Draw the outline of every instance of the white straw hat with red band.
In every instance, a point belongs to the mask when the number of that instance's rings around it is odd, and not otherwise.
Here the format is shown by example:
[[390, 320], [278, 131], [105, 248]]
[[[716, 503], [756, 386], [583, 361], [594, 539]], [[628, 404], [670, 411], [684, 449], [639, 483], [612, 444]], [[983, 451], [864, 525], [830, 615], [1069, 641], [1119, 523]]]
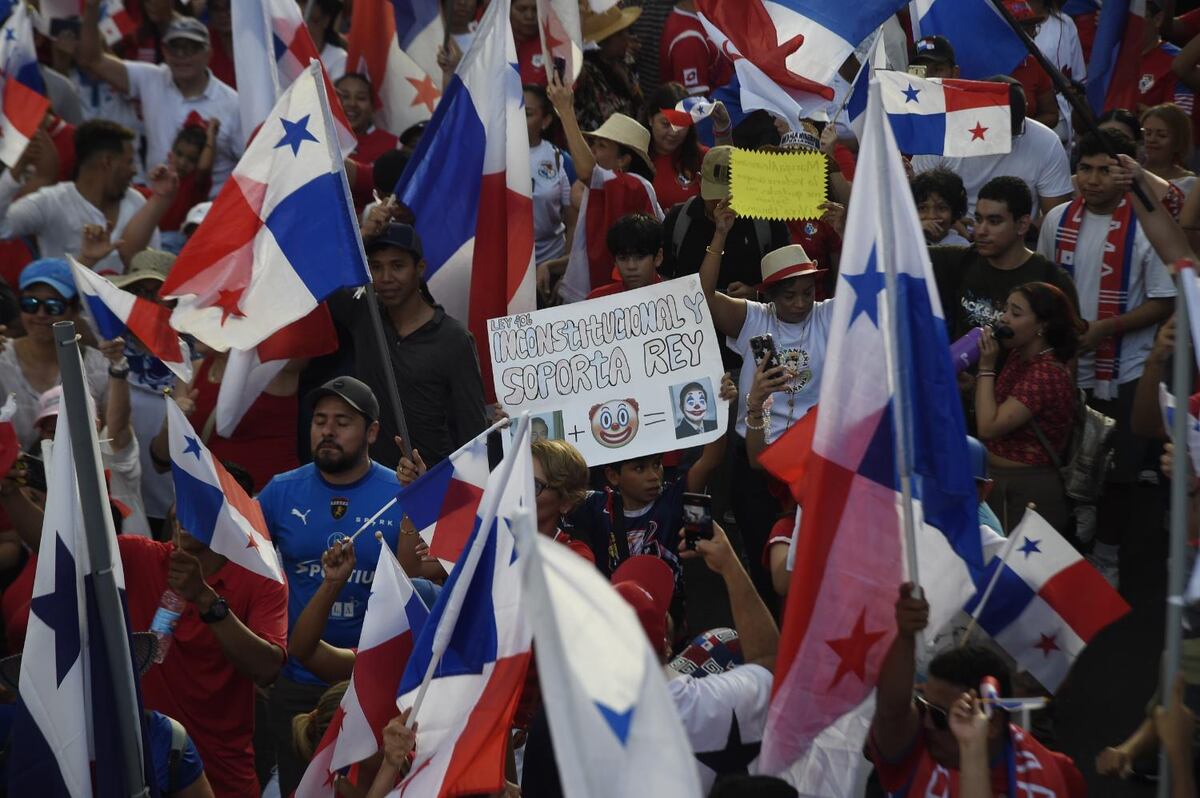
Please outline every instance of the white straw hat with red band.
[[801, 245], [793, 244], [774, 250], [762, 258], [761, 265], [762, 281], [756, 288], [761, 291], [770, 286], [791, 278], [823, 274], [828, 270], [819, 268], [817, 263], [809, 258]]

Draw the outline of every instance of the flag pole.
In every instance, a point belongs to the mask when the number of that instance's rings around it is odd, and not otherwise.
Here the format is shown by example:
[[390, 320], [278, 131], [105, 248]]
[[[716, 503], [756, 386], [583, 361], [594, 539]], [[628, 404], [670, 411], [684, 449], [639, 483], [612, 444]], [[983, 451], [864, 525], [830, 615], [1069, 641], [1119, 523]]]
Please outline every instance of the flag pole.
[[[1098, 132], [1099, 128], [1092, 110], [1084, 100], [1080, 99], [1061, 72], [1042, 52], [1034, 40], [1019, 24], [1001, 0], [989, 0], [994, 9], [1016, 35], [1029, 53], [1049, 76], [1054, 85], [1056, 95], [1061, 94], [1084, 121], [1086, 129], [1090, 132]], [[1143, 204], [1147, 212], [1153, 212], [1154, 208], [1141, 186], [1136, 183], [1130, 189]], [[1116, 160], [1118, 154], [1101, 138], [1107, 154]]]
[[[386, 391], [395, 414], [396, 429], [401, 439], [401, 450], [404, 457], [411, 459], [412, 446], [397, 385], [394, 365], [391, 358], [372, 282], [366, 284], [366, 299], [374, 335], [380, 353]], [[332, 116], [330, 103], [319, 60], [311, 59], [307, 69], [314, 77], [321, 99], [320, 103], [326, 132], [326, 144], [334, 163], [341, 165], [338, 171], [349, 208], [354, 206], [339, 145], [334, 134], [336, 127]], [[363, 266], [363, 271], [369, 275], [361, 234], [357, 239], [357, 254]]]
[[132, 689], [134, 674], [129, 636], [114, 571], [115, 534], [113, 530], [107, 492], [101, 477], [102, 473], [93, 412], [90, 406], [74, 322], [62, 321], [53, 325], [62, 385], [62, 409], [65, 414], [71, 441], [88, 553], [94, 582], [95, 594], [116, 707], [117, 729], [121, 737], [125, 780], [129, 797], [138, 798], [149, 796], [143, 763], [142, 734], [137, 698]]
[[[885, 278], [885, 299], [886, 327], [883, 331], [884, 346], [892, 399], [892, 419], [895, 438], [895, 455], [901, 491], [903, 529], [908, 577], [914, 586], [913, 596], [920, 597], [924, 594], [920, 587], [912, 487], [912, 472], [909, 416], [902, 378], [902, 364], [897, 350], [898, 330], [898, 289], [892, 253], [881, 247], [876, 247], [879, 268]], [[887, 136], [878, 81], [871, 81], [869, 91], [867, 124], [875, 124], [872, 135]], [[890, 233], [891, 221], [883, 211], [889, 202], [874, 203], [875, 227], [882, 234], [886, 231]]]
[[[1170, 523], [1165, 641], [1160, 686], [1160, 701], [1165, 708], [1169, 703], [1175, 678], [1180, 666], [1185, 582], [1185, 562], [1188, 533], [1188, 484], [1191, 478], [1188, 450], [1189, 397], [1191, 382], [1191, 335], [1183, 284], [1191, 276], [1180, 270], [1176, 275], [1176, 339], [1173, 357], [1173, 391], [1175, 398], [1171, 435], [1173, 442], [1172, 475], [1170, 495]], [[1157, 794], [1161, 798], [1169, 797], [1171, 776], [1164, 747], [1160, 752], [1160, 777]]]
[[[970, 615], [970, 619], [958, 644], [959, 648], [966, 645], [992, 593], [998, 582], [1018, 540], [1024, 536], [1023, 523], [1016, 528], [1006, 542], [1001, 552], [999, 565], [989, 581], [977, 605]], [[1029, 511], [1033, 511], [1035, 506], [1032, 502], [1027, 505]]]
[[[516, 455], [504, 457], [495, 471], [497, 490], [485, 491], [484, 498], [485, 502], [480, 509], [480, 524], [465, 558], [455, 569], [455, 578], [459, 581], [471, 581], [476, 569], [492, 525], [496, 520], [503, 491], [498, 487], [505, 485], [510, 479]], [[447, 604], [435, 631], [431, 649], [431, 658], [416, 696], [406, 725], [409, 729], [416, 723], [419, 711], [430, 683], [453, 635], [465, 598], [465, 590], [459, 589], [452, 591], [447, 600]], [[527, 413], [520, 418], [513, 442], [519, 445], [528, 439], [529, 417]]]

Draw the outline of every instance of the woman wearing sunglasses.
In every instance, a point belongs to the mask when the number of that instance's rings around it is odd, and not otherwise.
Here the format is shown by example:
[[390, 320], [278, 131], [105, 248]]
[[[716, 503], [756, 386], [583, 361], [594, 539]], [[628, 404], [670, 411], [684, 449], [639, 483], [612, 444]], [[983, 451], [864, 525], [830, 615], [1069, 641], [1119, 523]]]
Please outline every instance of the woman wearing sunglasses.
[[[23, 448], [29, 447], [36, 439], [35, 421], [41, 394], [61, 383], [52, 325], [61, 321], [79, 322], [79, 300], [69, 265], [64, 260], [48, 258], [32, 262], [21, 271], [18, 281], [18, 303], [20, 323], [26, 335], [7, 341], [0, 353], [0, 404], [10, 393], [15, 397], [16, 413], [12, 420]], [[106, 397], [109, 363], [97, 349], [87, 345], [81, 346], [86, 378], [92, 397]]]

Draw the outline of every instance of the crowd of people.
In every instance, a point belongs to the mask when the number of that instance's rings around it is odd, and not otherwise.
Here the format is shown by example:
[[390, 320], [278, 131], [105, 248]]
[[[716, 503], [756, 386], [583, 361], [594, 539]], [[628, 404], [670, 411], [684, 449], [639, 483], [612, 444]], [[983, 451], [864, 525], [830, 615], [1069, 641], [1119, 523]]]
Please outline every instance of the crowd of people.
[[[376, 87], [346, 59], [353, 0], [297, 0], [358, 145], [345, 164], [375, 292], [340, 291], [327, 301], [336, 336], [322, 356], [292, 360], [269, 381], [232, 432], [216, 431], [216, 406], [230, 356], [187, 338], [195, 377], [185, 385], [137, 340], [100, 339], [65, 257], [69, 255], [135, 296], [168, 305], [158, 291], [244, 151], [228, 0], [123, 0], [135, 31], [110, 45], [101, 33], [101, 0], [84, 0], [80, 17], [54, 20], [36, 41], [52, 107], [23, 155], [0, 175], [0, 395], [15, 399], [13, 422], [24, 455], [0, 483], [0, 607], [4, 654], [20, 655], [28, 622], [46, 490], [39, 457], [55, 432], [62, 392], [52, 324], [76, 322], [88, 388], [96, 404], [133, 632], [146, 632], [168, 586], [186, 602], [168, 653], [141, 675], [143, 703], [159, 720], [151, 747], [164, 794], [224, 798], [293, 794], [348, 685], [379, 554], [378, 531], [430, 606], [448, 575], [397, 505], [379, 514], [356, 543], [341, 542], [407, 485], [504, 417], [484, 384], [476, 341], [426, 285], [423, 243], [393, 192], [426, 126], [390, 131], [376, 125]], [[818, 405], [858, 142], [843, 121], [805, 120], [797, 131], [767, 111], [733, 112], [718, 101], [707, 121], [681, 121], [676, 105], [690, 96], [710, 98], [733, 78], [733, 66], [701, 25], [694, 0], [630, 0], [597, 14], [581, 2], [586, 50], [574, 84], [545, 67], [535, 0], [510, 0], [529, 140], [538, 307], [585, 301], [697, 274], [721, 344], [722, 398], [730, 400], [729, 432], [711, 444], [589, 467], [576, 447], [535, 428], [533, 455], [538, 531], [591, 562], [634, 608], [664, 669], [705, 786], [714, 795], [796, 795], [781, 780], [753, 775], [752, 757], [712, 756], [736, 730], [749, 744], [762, 738], [800, 507], [758, 461], [764, 450]], [[1002, 537], [1016, 528], [1029, 503], [1118, 588], [1123, 543], [1140, 528], [1134, 488], [1164, 479], [1158, 388], [1174, 349], [1175, 263], [1200, 249], [1199, 151], [1200, 11], [1177, 15], [1172, 0], [1148, 0], [1137, 101], [1087, 123], [1032, 56], [994, 80], [1008, 85], [1012, 152], [966, 159], [918, 154], [905, 158], [951, 341], [978, 334], [978, 359], [958, 375], [980, 495], [980, 522]], [[1014, 793], [1017, 776], [1058, 796], [1086, 794], [1081, 769], [1001, 710], [985, 711], [976, 690], [991, 675], [1005, 696], [1028, 678], [992, 646], [970, 644], [941, 652], [918, 673], [916, 644], [929, 607], [911, 585], [897, 585], [896, 637], [883, 667], [864, 761], [874, 765], [870, 794], [979, 796]], [[259, 503], [287, 578], [283, 585], [240, 568], [189, 534], [175, 515], [164, 393], [177, 402], [212, 453]], [[784, 221], [740, 217], [731, 206], [729, 168], [733, 148], [820, 153], [829, 171], [822, 217]], [[1185, 654], [1182, 680], [1140, 727], [1096, 756], [1101, 777], [1123, 777], [1160, 743], [1168, 751], [1176, 795], [1194, 795], [1191, 712], [1200, 707], [1200, 669]], [[1098, 11], [1070, 16], [1060, 0], [1004, 0], [1047, 58], [1081, 92]], [[530, 684], [514, 723], [507, 795], [562, 795], [544, 710]], [[399, 715], [382, 729], [384, 749], [337, 779], [340, 795], [367, 795], [381, 769], [404, 773], [421, 738]], [[1116, 422], [1087, 491], [1069, 490], [1062, 469], [1088, 409]], [[487, 0], [450, 0], [440, 64], [449, 73], [469, 49]], [[955, 50], [944, 37], [909, 38], [909, 66], [926, 78], [959, 76]], [[683, 538], [685, 493], [713, 497], [712, 537], [689, 548]], [[685, 599], [714, 585], [731, 628], [715, 628], [703, 603]], [[377, 337], [366, 302], [377, 302], [385, 331]], [[398, 396], [410, 440], [402, 440], [392, 396]], [[703, 419], [679, 437], [713, 430]]]

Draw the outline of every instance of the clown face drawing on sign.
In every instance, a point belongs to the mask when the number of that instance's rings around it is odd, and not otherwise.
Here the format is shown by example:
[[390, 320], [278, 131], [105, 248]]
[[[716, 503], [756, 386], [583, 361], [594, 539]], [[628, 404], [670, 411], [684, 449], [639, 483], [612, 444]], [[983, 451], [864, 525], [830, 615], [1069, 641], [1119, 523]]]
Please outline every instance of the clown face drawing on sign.
[[608, 448], [620, 448], [629, 443], [636, 435], [639, 423], [638, 416], [638, 403], [631, 398], [610, 401], [594, 406], [589, 413], [592, 435], [598, 443]]

